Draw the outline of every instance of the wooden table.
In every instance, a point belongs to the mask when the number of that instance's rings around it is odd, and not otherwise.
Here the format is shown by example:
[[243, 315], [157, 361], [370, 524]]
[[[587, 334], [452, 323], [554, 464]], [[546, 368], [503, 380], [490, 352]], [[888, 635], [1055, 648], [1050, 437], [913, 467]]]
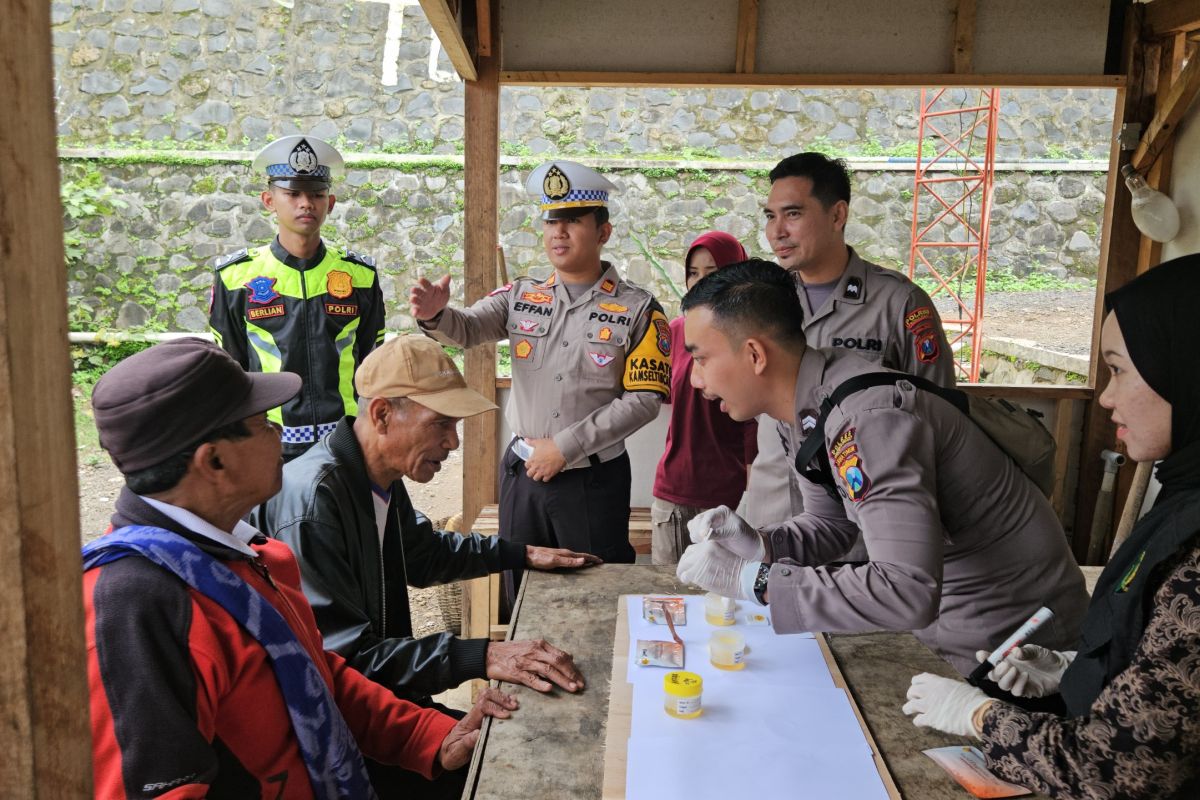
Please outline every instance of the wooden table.
[[[464, 797], [479, 800], [563, 800], [601, 800], [612, 652], [620, 594], [673, 593], [689, 591], [675, 579], [674, 568], [637, 565], [608, 565], [580, 572], [557, 574], [529, 571], [513, 619], [511, 638], [542, 638], [572, 654], [589, 685], [578, 695], [557, 691], [545, 696], [524, 687], [502, 686], [520, 699], [521, 708], [510, 720], [487, 720], [472, 764]], [[904, 797], [925, 800], [959, 800], [972, 797], [920, 751], [933, 747], [960, 744], [962, 740], [916, 727], [900, 710], [912, 675], [925, 671], [954, 677], [953, 670], [907, 632], [828, 636], [830, 647], [895, 782]]]

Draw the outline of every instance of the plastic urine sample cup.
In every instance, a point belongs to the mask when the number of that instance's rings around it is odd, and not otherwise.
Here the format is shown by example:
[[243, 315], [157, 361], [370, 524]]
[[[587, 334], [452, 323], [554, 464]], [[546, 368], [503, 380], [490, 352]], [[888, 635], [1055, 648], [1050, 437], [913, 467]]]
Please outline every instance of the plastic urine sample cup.
[[737, 606], [734, 600], [709, 592], [704, 597], [706, 621], [711, 625], [718, 626], [732, 626], [735, 622], [735, 613]]
[[745, 669], [745, 639], [743, 634], [732, 631], [715, 631], [710, 635], [709, 646], [710, 661], [714, 667], [722, 670], [735, 671]]
[[680, 719], [691, 719], [700, 716], [702, 712], [702, 678], [695, 673], [684, 671], [671, 671], [664, 676], [664, 707], [667, 714]]

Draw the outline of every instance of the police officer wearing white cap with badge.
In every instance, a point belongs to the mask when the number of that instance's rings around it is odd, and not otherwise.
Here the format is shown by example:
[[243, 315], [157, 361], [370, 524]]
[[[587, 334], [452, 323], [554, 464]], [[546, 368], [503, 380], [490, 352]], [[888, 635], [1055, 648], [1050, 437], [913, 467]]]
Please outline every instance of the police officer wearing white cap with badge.
[[[501, 463], [500, 535], [510, 541], [589, 552], [611, 562], [633, 562], [634, 552], [628, 541], [630, 467], [623, 440], [657, 416], [662, 399], [670, 393], [670, 339], [668, 321], [652, 294], [622, 279], [614, 265], [601, 259], [601, 249], [611, 236], [607, 202], [615, 186], [592, 168], [561, 159], [541, 165], [530, 175], [525, 188], [540, 200], [544, 250], [555, 271], [544, 281], [522, 276], [464, 310], [449, 307], [449, 275], [434, 283], [422, 278], [410, 295], [411, 312], [424, 331], [441, 343], [467, 346], [508, 338], [511, 344], [513, 383], [506, 416], [515, 436]], [[514, 572], [512, 589], [521, 577]]]
[[343, 158], [331, 145], [310, 136], [293, 135], [278, 139], [259, 151], [252, 168], [267, 177], [268, 185], [260, 196], [265, 208], [277, 218], [277, 237], [269, 245], [241, 250], [217, 260], [209, 323], [218, 343], [248, 371], [297, 373], [305, 380], [302, 392], [267, 416], [281, 426], [285, 460], [299, 456], [333, 428], [342, 417], [358, 413], [352, 378], [356, 366], [383, 340], [384, 304], [374, 260], [356, 252], [328, 250], [321, 238], [320, 228], [336, 203], [330, 182], [343, 171]]

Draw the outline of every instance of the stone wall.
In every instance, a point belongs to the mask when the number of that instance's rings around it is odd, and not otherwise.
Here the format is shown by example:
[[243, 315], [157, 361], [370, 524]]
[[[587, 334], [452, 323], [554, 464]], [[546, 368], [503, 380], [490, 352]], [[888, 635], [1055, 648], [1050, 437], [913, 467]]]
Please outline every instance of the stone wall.
[[[275, 230], [258, 197], [262, 181], [242, 163], [153, 164], [153, 154], [141, 154], [137, 164], [71, 158], [64, 162], [64, 178], [75, 179], [96, 170], [123, 204], [110, 215], [85, 218], [77, 229], [88, 243], [83, 257], [68, 270], [73, 329], [96, 330], [146, 325], [156, 330], [203, 330], [211, 276], [208, 265], [221, 254], [270, 240]], [[463, 186], [461, 165], [446, 163], [350, 167], [325, 230], [328, 239], [374, 256], [382, 267], [391, 330], [408, 329], [406, 290], [418, 275], [462, 274]], [[656, 167], [609, 170], [622, 191], [613, 202], [614, 235], [605, 252], [631, 279], [653, 290], [672, 314], [677, 306], [684, 248], [698, 233], [715, 228], [735, 233], [754, 255], [770, 257], [761, 235], [761, 201], [768, 183], [761, 170], [718, 169], [700, 170]], [[1092, 173], [1041, 174], [1011, 173], [998, 193], [991, 249], [992, 267], [1022, 274], [1037, 270], [1069, 274], [1094, 272], [1097, 248], [1096, 222], [1103, 206], [1104, 175]], [[856, 171], [847, 240], [869, 259], [888, 266], [907, 266], [911, 207], [911, 172]], [[535, 208], [523, 190], [525, 170], [509, 167], [501, 170], [500, 228], [510, 274], [547, 274]], [[1072, 221], [1058, 221], [1050, 212], [1060, 206], [1074, 210]]]
[[[414, 0], [293, 0], [256, 0], [54, 0], [51, 4], [60, 132], [66, 144], [79, 145], [174, 140], [225, 149], [254, 149], [279, 136], [303, 131], [372, 152], [454, 152], [462, 147], [463, 90]], [[513, 155], [549, 155], [698, 153], [711, 157], [774, 160], [790, 151], [817, 146], [858, 155], [912, 155], [917, 133], [918, 90], [850, 89], [540, 89], [505, 88], [501, 106], [503, 147]], [[997, 155], [1000, 160], [1107, 158], [1114, 98], [1112, 89], [1003, 90]], [[944, 96], [944, 107], [973, 102], [979, 93], [956, 90]]]

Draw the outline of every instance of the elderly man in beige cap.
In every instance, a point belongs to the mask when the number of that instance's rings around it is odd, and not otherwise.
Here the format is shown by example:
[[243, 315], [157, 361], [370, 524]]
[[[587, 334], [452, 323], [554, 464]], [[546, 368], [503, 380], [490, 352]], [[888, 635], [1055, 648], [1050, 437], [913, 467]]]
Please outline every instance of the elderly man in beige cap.
[[[301, 567], [303, 584], [327, 644], [370, 678], [423, 705], [434, 705], [430, 697], [472, 678], [498, 679], [547, 692], [555, 685], [574, 693], [585, 684], [570, 655], [541, 640], [490, 642], [486, 639], [463, 640], [447, 632], [414, 639], [406, 589], [478, 577], [518, 566], [537, 569], [574, 568], [600, 563], [597, 557], [565, 550], [516, 544], [494, 537], [438, 531], [413, 506], [401, 478], [428, 483], [459, 444], [458, 420], [493, 410], [497, 407], [470, 388], [440, 345], [422, 336], [395, 337], [367, 357], [355, 376], [362, 415], [343, 418], [332, 432], [306, 454], [285, 466], [282, 491], [259, 511], [258, 525], [294, 548]], [[459, 797], [464, 774], [449, 774], [432, 786], [412, 781], [406, 773], [367, 762], [374, 784], [383, 796], [414, 788], [421, 797]]]

